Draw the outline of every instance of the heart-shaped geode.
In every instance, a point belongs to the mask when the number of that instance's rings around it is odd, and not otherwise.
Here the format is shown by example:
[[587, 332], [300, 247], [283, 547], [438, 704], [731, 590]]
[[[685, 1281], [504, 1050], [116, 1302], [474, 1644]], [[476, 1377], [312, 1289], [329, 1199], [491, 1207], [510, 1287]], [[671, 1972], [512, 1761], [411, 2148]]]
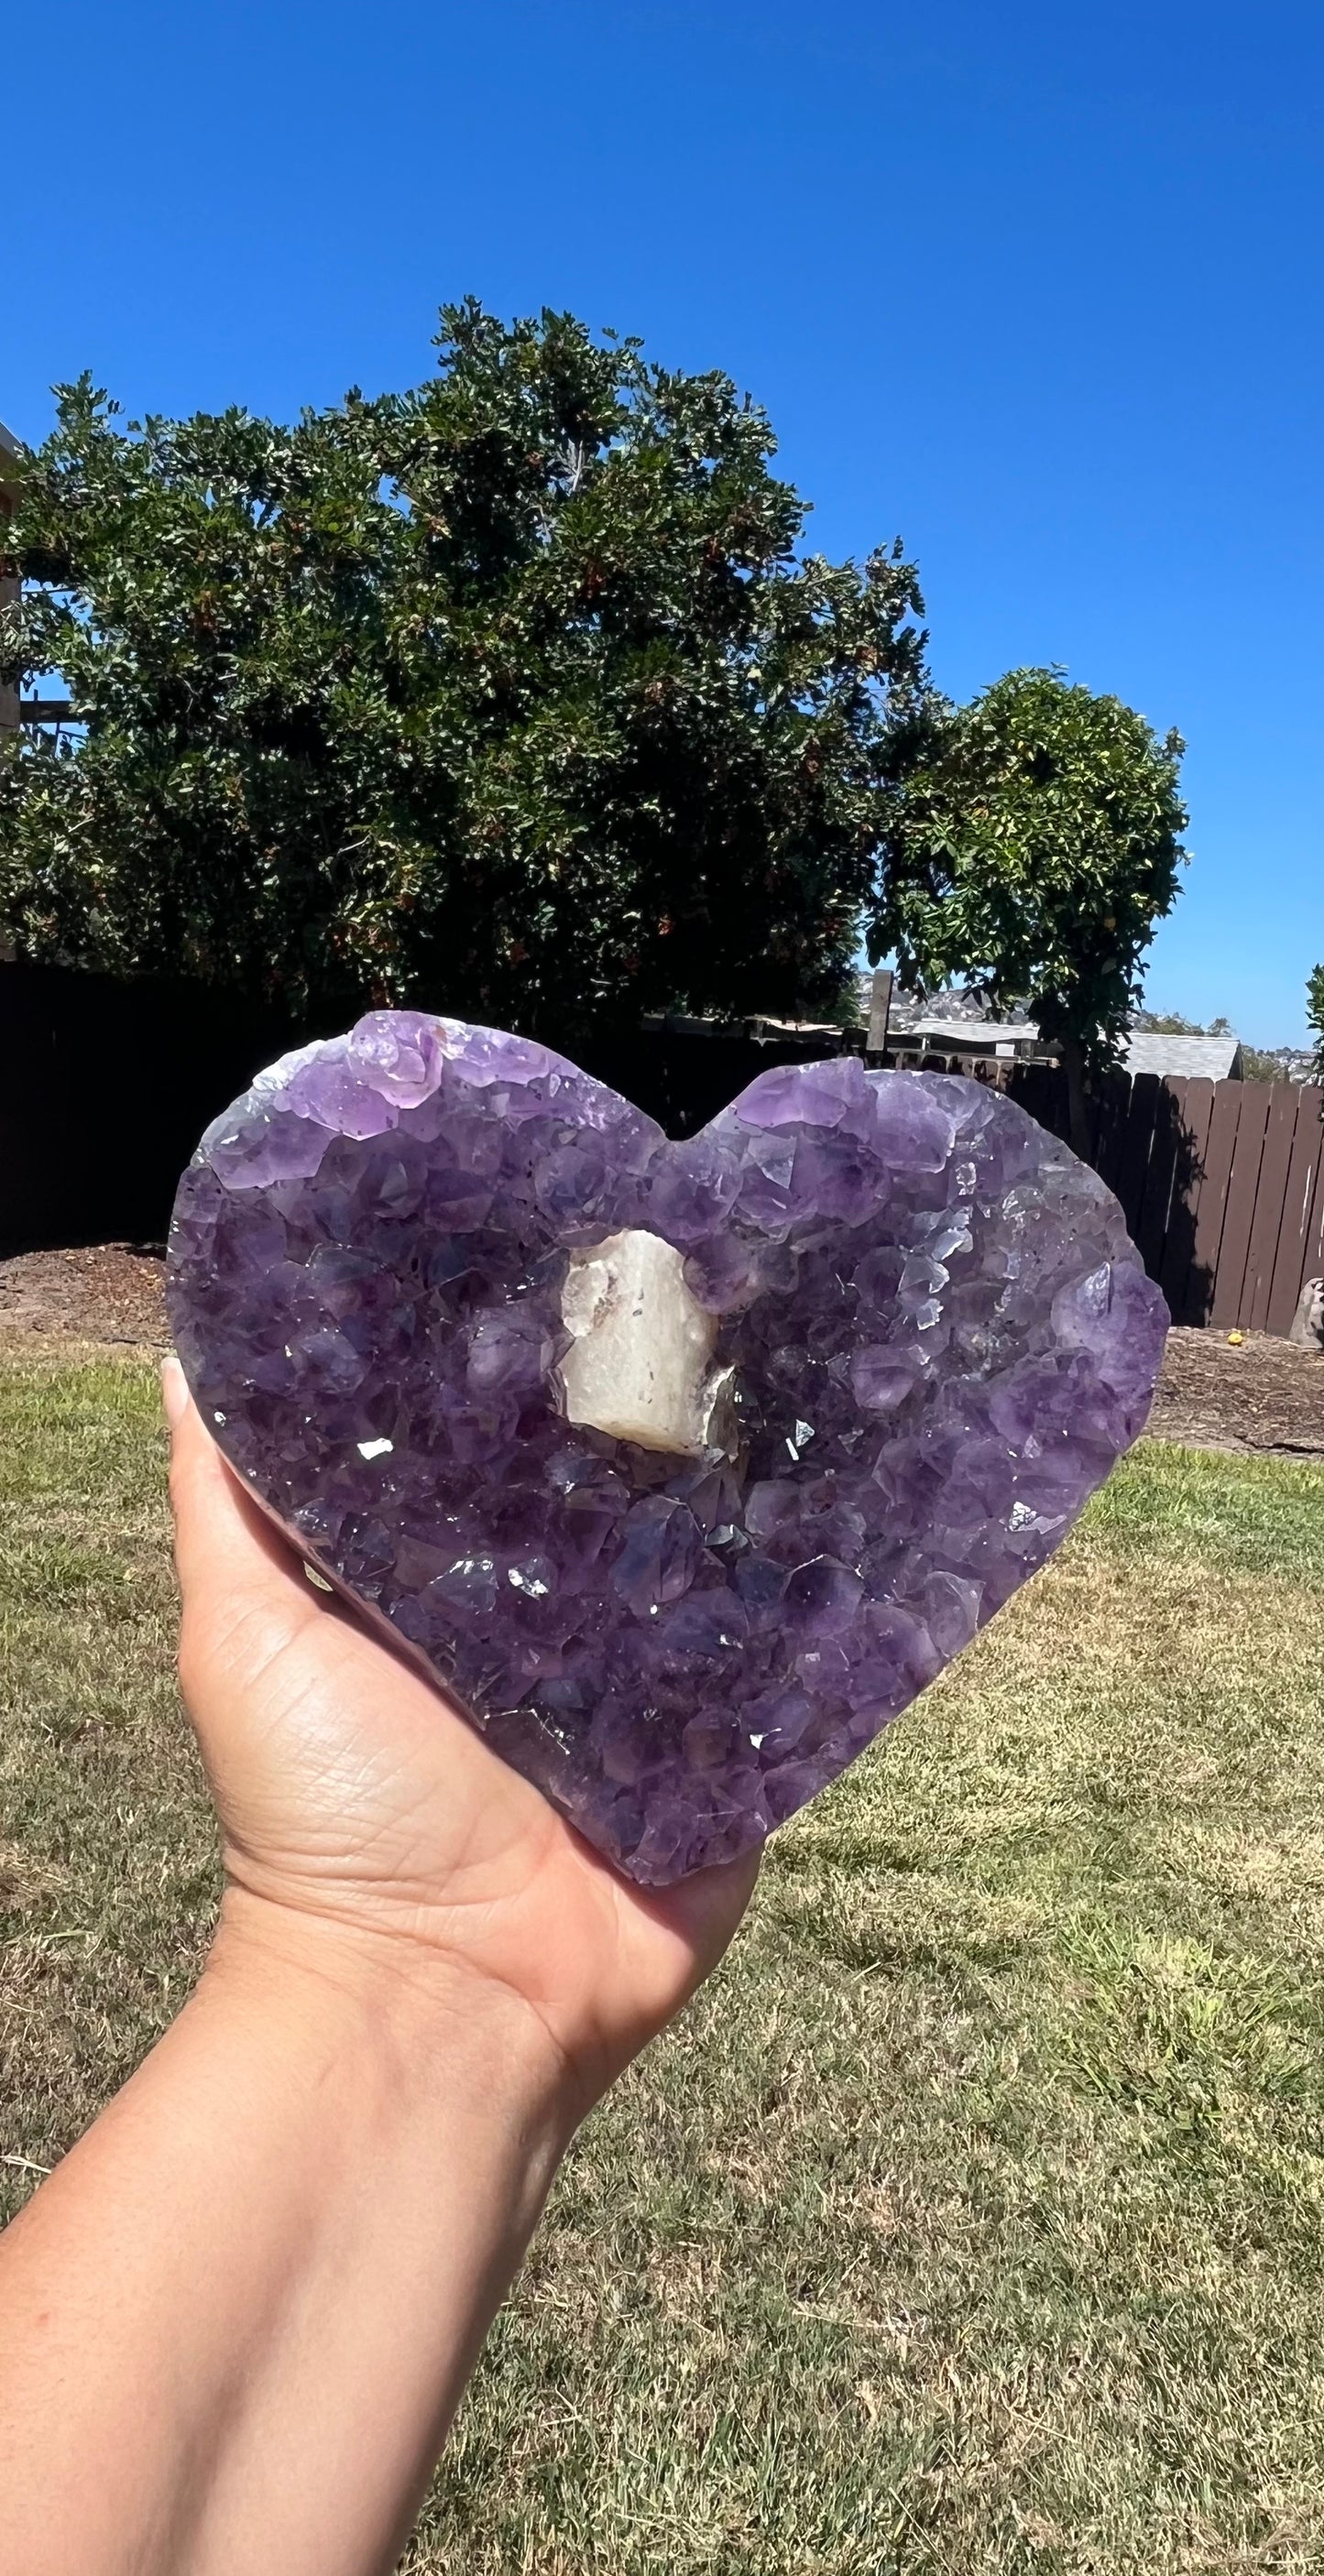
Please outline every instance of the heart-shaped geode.
[[228, 1459], [306, 1555], [422, 1659], [504, 1758], [535, 1781], [591, 1841], [637, 1880], [662, 1884], [754, 1845], [845, 1767], [1048, 1555], [1148, 1414], [1167, 1318], [1110, 1194], [1068, 1151], [997, 1091], [963, 1079], [867, 1072], [855, 1057], [765, 1072], [699, 1136], [682, 1144], [561, 1057], [508, 1035], [411, 1012], [381, 1012], [274, 1067], [210, 1129], [180, 1186], [171, 1233], [169, 1299], [174, 1337], [199, 1406]]

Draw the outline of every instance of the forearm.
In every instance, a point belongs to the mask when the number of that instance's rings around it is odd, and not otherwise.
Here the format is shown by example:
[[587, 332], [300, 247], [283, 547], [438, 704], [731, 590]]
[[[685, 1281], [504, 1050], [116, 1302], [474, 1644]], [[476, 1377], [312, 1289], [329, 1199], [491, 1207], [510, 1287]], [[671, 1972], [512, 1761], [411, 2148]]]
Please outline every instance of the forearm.
[[271, 1923], [252, 1905], [230, 1920], [197, 1992], [175, 2026], [0, 2243], [0, 2576], [110, 2576], [281, 2570], [281, 2576], [357, 2576], [393, 2564], [481, 2339], [523, 2253], [570, 2126], [559, 2065], [522, 2006], [327, 1926]]

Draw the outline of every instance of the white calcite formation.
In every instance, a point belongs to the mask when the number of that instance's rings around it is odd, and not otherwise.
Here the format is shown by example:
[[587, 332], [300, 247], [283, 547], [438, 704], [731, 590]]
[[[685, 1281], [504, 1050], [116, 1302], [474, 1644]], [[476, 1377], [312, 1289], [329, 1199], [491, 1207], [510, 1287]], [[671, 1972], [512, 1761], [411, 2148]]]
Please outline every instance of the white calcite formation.
[[688, 1458], [724, 1446], [723, 1398], [734, 1373], [712, 1365], [718, 1337], [718, 1318], [699, 1303], [685, 1281], [683, 1255], [672, 1245], [643, 1228], [631, 1228], [571, 1255], [561, 1302], [562, 1319], [573, 1338], [560, 1367], [567, 1419], [645, 1448]]

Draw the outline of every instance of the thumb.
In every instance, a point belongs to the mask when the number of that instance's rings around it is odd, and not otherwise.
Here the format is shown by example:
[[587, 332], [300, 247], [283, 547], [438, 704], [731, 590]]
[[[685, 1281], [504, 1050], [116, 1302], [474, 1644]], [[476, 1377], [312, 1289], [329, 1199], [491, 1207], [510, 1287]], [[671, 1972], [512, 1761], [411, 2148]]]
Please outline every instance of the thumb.
[[231, 1471], [198, 1412], [178, 1358], [172, 1352], [162, 1366], [162, 1397], [171, 1437], [170, 1495], [175, 1527], [175, 1555], [186, 1618], [223, 1603], [231, 1614], [259, 1604], [311, 1610], [313, 1605], [294, 1558]]

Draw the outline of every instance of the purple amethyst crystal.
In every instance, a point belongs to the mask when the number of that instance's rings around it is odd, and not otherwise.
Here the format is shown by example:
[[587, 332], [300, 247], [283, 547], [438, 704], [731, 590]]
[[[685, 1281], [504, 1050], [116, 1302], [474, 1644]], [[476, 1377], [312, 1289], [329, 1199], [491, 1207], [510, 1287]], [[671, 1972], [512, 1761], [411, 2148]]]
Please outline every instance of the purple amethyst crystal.
[[[536, 1043], [412, 1012], [373, 1012], [344, 1037], [289, 1056], [211, 1127], [181, 1183], [171, 1233], [169, 1312], [198, 1406], [232, 1464], [308, 1556], [421, 1658], [496, 1748], [630, 1876], [659, 1885], [757, 1844], [866, 1746], [1047, 1556], [1147, 1418], [1167, 1321], [1111, 1196], [1093, 1173], [998, 1092], [957, 1078], [867, 1072], [855, 1057], [766, 1072], [696, 1139], [674, 1144], [627, 1102]], [[661, 1394], [633, 1437], [601, 1426], [635, 1398], [575, 1380], [586, 1351], [629, 1373], [661, 1346], [641, 1305], [614, 1308], [602, 1286], [617, 1238], [641, 1253], [654, 1296], [685, 1319], [689, 1393]]]

